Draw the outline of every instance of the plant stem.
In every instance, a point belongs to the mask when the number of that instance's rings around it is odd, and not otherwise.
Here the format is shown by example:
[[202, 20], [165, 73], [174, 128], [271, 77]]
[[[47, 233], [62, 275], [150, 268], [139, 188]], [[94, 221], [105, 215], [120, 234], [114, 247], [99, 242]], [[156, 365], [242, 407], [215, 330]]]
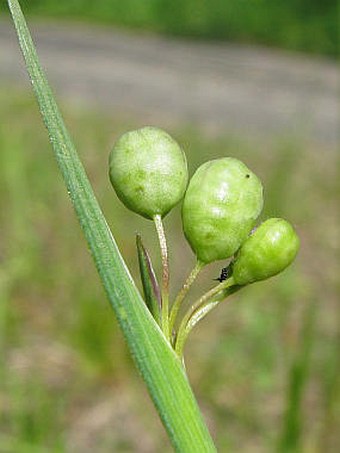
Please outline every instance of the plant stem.
[[168, 340], [170, 339], [169, 320], [169, 262], [168, 251], [165, 233], [163, 224], [162, 219], [160, 215], [155, 215], [154, 220], [160, 246], [162, 266], [162, 295], [161, 302], [162, 300], [161, 311], [161, 318], [162, 330], [165, 336]]
[[[175, 348], [177, 353], [181, 358], [183, 351], [184, 343], [189, 333], [195, 325], [223, 299], [234, 292], [232, 288], [234, 285], [234, 281], [232, 277], [220, 283], [206, 293], [194, 303], [184, 316], [180, 325], [176, 339]], [[222, 293], [221, 297], [219, 297], [215, 300], [211, 300], [220, 293]]]
[[198, 275], [205, 265], [206, 264], [198, 260], [182, 287], [175, 300], [170, 313], [169, 328], [170, 333], [172, 333], [176, 320], [178, 312], [179, 312], [181, 305], [189, 290], [193, 283], [196, 279]]

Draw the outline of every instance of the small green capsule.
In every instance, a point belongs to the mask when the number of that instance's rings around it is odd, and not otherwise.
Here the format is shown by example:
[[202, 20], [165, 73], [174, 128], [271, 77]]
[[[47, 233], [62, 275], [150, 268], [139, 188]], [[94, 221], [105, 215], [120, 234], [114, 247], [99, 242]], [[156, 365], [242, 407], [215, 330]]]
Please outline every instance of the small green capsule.
[[182, 217], [184, 233], [191, 247], [199, 260], [204, 263], [208, 263], [218, 260], [226, 259], [233, 255], [247, 237], [262, 209], [263, 203], [263, 193], [262, 184], [255, 174], [248, 169], [246, 165], [237, 159], [228, 157], [214, 160], [205, 163], [198, 169], [191, 179], [183, 202]]
[[244, 285], [269, 278], [279, 273], [292, 263], [299, 249], [299, 239], [291, 224], [283, 219], [277, 218], [271, 218], [262, 223], [255, 231], [242, 245], [236, 256], [233, 266], [233, 277], [236, 284], [240, 285]]
[[120, 200], [131, 210], [147, 218], [151, 219], [158, 215], [165, 216], [183, 197], [187, 186], [188, 178], [187, 164], [185, 154], [175, 140], [163, 130], [153, 127], [145, 127], [140, 129], [126, 133], [118, 139], [110, 154], [109, 161], [109, 173], [111, 182]]

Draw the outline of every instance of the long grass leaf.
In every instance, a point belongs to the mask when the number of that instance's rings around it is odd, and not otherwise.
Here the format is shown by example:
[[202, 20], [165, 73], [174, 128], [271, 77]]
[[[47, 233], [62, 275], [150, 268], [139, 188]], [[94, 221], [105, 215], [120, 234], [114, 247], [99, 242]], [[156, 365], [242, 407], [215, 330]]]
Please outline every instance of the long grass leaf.
[[151, 396], [169, 435], [171, 441], [176, 451], [188, 453], [211, 452], [216, 451], [200, 412], [180, 362], [149, 312], [138, 292], [118, 249], [94, 195], [91, 186], [71, 140], [38, 59], [27, 25], [17, 0], [8, 0], [9, 5], [29, 74], [42, 116], [48, 131], [55, 155], [74, 207], [105, 289], [133, 356], [136, 364], [146, 383]]

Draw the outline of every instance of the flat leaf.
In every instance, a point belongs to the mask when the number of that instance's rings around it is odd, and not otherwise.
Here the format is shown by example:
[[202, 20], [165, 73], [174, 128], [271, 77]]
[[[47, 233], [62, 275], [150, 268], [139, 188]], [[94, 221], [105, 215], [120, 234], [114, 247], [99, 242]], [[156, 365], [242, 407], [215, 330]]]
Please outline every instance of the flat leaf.
[[138, 254], [138, 259], [145, 300], [146, 303], [151, 313], [158, 324], [160, 324], [161, 293], [159, 286], [152, 264], [150, 256], [143, 243], [140, 235], [138, 233], [136, 237], [136, 242]]
[[202, 417], [179, 359], [167, 341], [145, 305], [123, 260], [93, 192], [90, 184], [65, 125], [38, 59], [27, 25], [17, 0], [7, 0], [9, 5], [29, 74], [42, 116], [48, 131], [53, 150], [76, 213], [109, 300], [113, 308], [136, 364], [148, 388], [150, 394], [176, 451], [186, 453], [214, 452], [216, 450]]

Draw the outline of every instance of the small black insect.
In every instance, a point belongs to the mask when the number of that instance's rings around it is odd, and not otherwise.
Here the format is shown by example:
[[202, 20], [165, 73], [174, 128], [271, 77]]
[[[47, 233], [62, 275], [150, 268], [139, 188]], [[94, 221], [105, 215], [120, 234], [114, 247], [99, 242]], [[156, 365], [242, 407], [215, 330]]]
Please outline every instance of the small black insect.
[[246, 174], [246, 178], [250, 178], [250, 175], [248, 174]]
[[217, 281], [222, 282], [226, 280], [230, 275], [230, 270], [231, 272], [230, 266], [229, 266], [222, 268], [220, 276], [217, 278], [213, 280]]

